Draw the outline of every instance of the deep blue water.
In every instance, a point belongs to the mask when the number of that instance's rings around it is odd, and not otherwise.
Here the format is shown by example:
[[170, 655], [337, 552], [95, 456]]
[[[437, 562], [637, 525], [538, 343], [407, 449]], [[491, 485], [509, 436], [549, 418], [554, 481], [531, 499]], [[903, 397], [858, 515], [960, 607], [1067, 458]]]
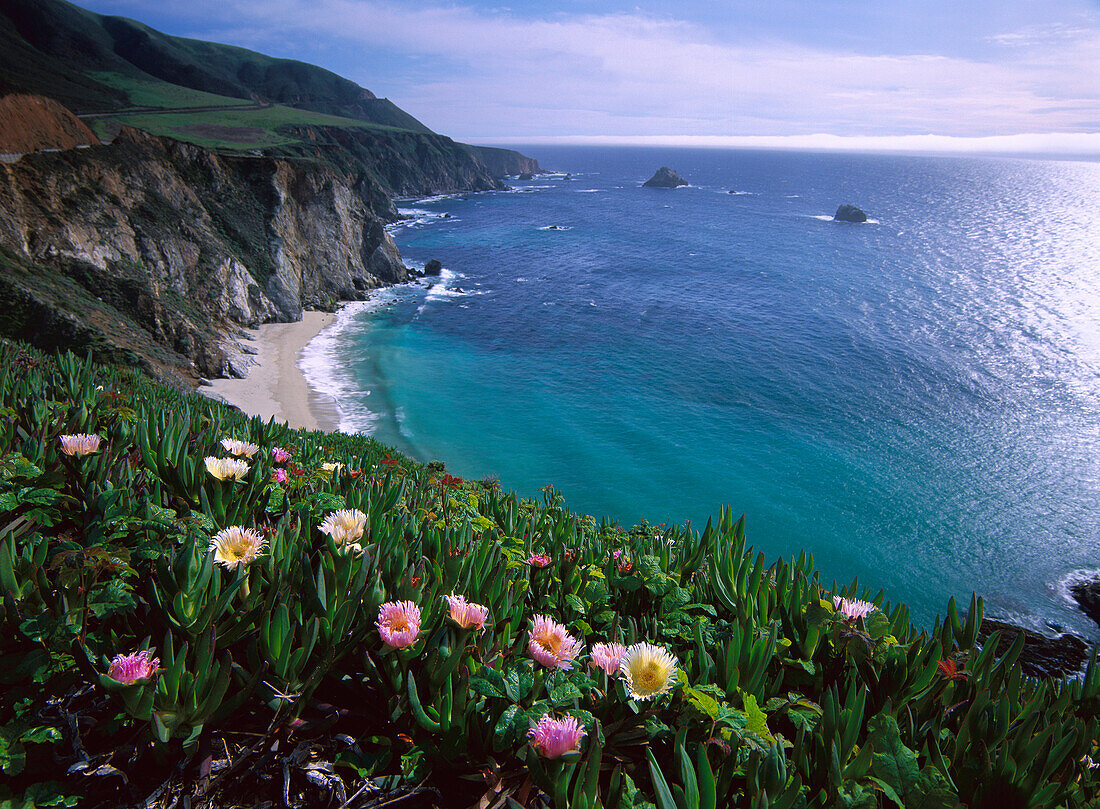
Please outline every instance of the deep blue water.
[[[1005, 159], [691, 150], [531, 147], [544, 167], [572, 173], [513, 183], [514, 191], [404, 203], [412, 218], [393, 234], [412, 265], [437, 257], [447, 269], [438, 286], [388, 290], [370, 305], [345, 308], [338, 326], [311, 347], [310, 377], [337, 396], [344, 429], [363, 429], [421, 459], [443, 459], [451, 472], [468, 477], [498, 475], [503, 486], [529, 496], [553, 482], [574, 509], [621, 520], [702, 524], [725, 503], [746, 514], [750, 541], [773, 558], [809, 548], [827, 580], [860, 581], [910, 605], [921, 622], [943, 611], [948, 595], [985, 594], [989, 611], [1037, 625], [1067, 626], [1096, 638], [1100, 633], [1067, 602], [1060, 585], [1075, 571], [1100, 569], [1100, 164]], [[669, 192], [639, 186], [661, 164], [676, 168], [692, 185]], [[874, 221], [860, 226], [826, 221], [842, 201], [860, 205]]]

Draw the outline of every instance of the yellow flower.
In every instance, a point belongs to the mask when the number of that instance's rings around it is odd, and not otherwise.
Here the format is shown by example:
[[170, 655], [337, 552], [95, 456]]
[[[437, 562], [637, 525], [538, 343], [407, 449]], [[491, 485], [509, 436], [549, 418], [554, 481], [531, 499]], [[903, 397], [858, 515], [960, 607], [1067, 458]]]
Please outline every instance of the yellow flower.
[[228, 570], [233, 570], [239, 565], [246, 566], [263, 554], [267, 544], [255, 530], [232, 526], [217, 533], [211, 540], [208, 550], [214, 553], [214, 562], [222, 565]]
[[344, 468], [344, 463], [337, 463], [325, 462], [321, 464], [319, 472], [323, 475], [328, 476], [335, 472]]
[[647, 700], [652, 699], [670, 690], [674, 681], [677, 665], [677, 659], [663, 648], [647, 643], [641, 643], [630, 646], [622, 657], [620, 669], [632, 698], [639, 700]]
[[249, 470], [249, 465], [243, 461], [237, 459], [219, 458], [210, 456], [205, 458], [206, 467], [209, 473], [219, 480], [242, 480]]

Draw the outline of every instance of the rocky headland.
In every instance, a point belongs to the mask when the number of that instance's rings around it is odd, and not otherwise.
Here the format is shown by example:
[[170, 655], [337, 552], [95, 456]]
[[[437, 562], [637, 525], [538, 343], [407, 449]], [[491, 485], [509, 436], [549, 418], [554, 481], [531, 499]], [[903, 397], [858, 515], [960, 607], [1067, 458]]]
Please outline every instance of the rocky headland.
[[[303, 144], [275, 154], [227, 154], [124, 127], [109, 145], [25, 154], [15, 162], [0, 164], [0, 294], [9, 304], [0, 314], [0, 333], [15, 335], [44, 347], [91, 348], [100, 358], [137, 364], [178, 385], [191, 385], [200, 378], [239, 375], [245, 370], [240, 328], [299, 319], [304, 309], [333, 307], [338, 301], [362, 299], [373, 289], [413, 277], [383, 225], [397, 218], [393, 197], [503, 188], [476, 149], [435, 134], [315, 127], [296, 133]], [[538, 166], [534, 160], [495, 149], [487, 153], [497, 169]], [[61, 129], [73, 117], [59, 103], [46, 101]], [[38, 102], [31, 103], [40, 131], [51, 131]]]

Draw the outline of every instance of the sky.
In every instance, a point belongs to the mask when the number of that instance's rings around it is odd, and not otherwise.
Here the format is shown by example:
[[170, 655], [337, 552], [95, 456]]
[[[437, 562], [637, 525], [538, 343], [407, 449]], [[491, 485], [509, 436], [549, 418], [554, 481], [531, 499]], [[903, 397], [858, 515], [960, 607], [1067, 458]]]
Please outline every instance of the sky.
[[929, 148], [957, 143], [1026, 143], [1040, 148], [1100, 150], [1100, 2], [1096, 0], [820, 0], [731, 0], [510, 2], [407, 0], [82, 0], [79, 4], [100, 13], [130, 16], [168, 33], [227, 43], [323, 66], [391, 100], [435, 130], [469, 142], [679, 142], [706, 146], [749, 141], [780, 142], [922, 143]]

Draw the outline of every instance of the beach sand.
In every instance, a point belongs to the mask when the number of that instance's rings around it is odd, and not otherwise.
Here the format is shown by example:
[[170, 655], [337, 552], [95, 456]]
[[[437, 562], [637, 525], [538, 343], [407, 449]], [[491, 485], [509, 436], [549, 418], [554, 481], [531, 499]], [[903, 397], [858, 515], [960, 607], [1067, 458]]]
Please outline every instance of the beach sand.
[[254, 331], [253, 345], [257, 353], [245, 379], [216, 379], [198, 389], [200, 393], [232, 404], [247, 414], [287, 423], [294, 428], [333, 431], [338, 427], [338, 412], [332, 399], [319, 394], [309, 386], [298, 366], [298, 360], [303, 349], [318, 333], [337, 319], [333, 313], [305, 311], [301, 321], [290, 323], [264, 324]]

